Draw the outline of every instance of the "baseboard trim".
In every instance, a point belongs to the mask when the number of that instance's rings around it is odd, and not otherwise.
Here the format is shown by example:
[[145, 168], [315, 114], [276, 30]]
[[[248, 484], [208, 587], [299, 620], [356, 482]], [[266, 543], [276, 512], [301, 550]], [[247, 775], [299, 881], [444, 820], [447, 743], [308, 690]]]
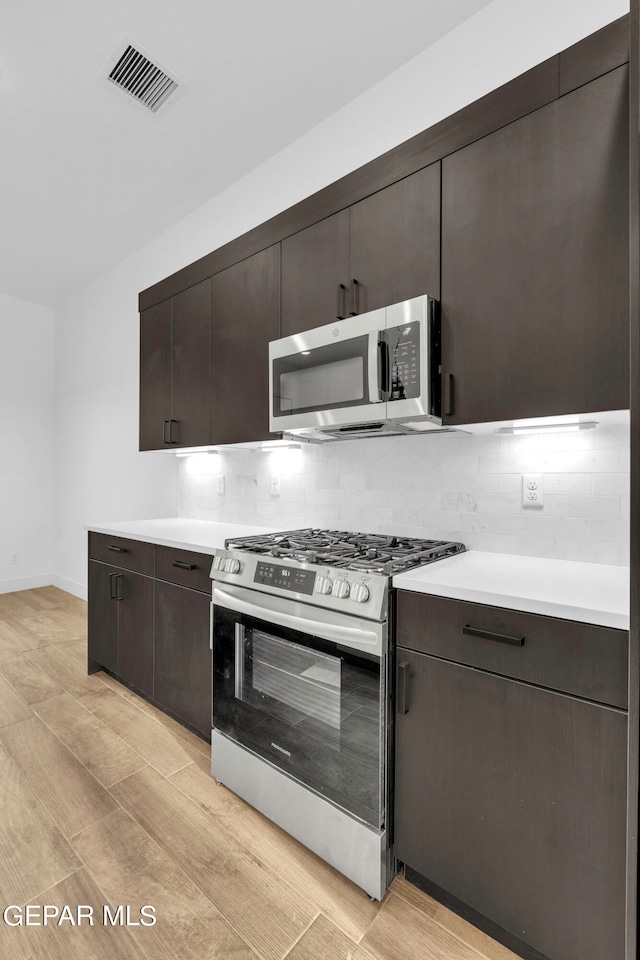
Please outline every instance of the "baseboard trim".
[[43, 574], [34, 576], [24, 577], [0, 581], [0, 594], [17, 592], [51, 585], [54, 581], [52, 574]]
[[86, 585], [61, 576], [54, 574], [48, 582], [66, 592], [86, 601], [88, 598], [88, 590]]
[[547, 956], [541, 953], [468, 905], [443, 889], [410, 867], [405, 866], [405, 879], [439, 902], [518, 955], [526, 960], [550, 960]]
[[88, 597], [87, 585], [53, 574], [40, 575], [0, 581], [0, 595], [53, 585], [70, 594], [86, 601]]

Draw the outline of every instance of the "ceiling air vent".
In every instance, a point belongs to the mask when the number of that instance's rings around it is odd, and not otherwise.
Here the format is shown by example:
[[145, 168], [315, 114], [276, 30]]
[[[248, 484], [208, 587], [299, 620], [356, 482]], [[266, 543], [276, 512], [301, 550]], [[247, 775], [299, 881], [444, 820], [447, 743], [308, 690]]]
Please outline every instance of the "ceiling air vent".
[[158, 60], [151, 57], [145, 49], [125, 35], [118, 45], [101, 72], [103, 78], [155, 115], [171, 97], [175, 100], [186, 85], [164, 67]]

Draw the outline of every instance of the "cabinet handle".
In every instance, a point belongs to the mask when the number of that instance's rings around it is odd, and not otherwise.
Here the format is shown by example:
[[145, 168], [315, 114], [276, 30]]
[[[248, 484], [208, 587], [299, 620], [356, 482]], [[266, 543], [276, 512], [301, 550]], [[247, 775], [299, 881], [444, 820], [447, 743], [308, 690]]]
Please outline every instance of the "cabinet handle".
[[359, 293], [360, 289], [360, 282], [355, 278], [351, 280], [351, 304], [350, 315], [353, 316], [360, 314], [360, 297]]
[[453, 411], [453, 378], [452, 374], [446, 373], [442, 373], [442, 415], [451, 415]]
[[119, 576], [115, 573], [111, 573], [109, 576], [110, 580], [110, 599], [115, 600], [116, 598], [116, 586], [115, 579]]
[[109, 545], [107, 550], [121, 554], [127, 553], [128, 552], [127, 548], [125, 548], [115, 545]]
[[397, 711], [398, 715], [406, 715], [408, 712], [408, 680], [410, 676], [410, 663], [398, 663], [397, 674]]
[[171, 443], [170, 434], [170, 420], [163, 420], [163, 443], [167, 444]]
[[169, 443], [173, 444], [179, 442], [173, 438], [173, 424], [177, 424], [179, 421], [171, 419], [169, 421]]
[[492, 632], [476, 628], [466, 623], [462, 630], [463, 634], [481, 638], [520, 647], [524, 646], [525, 636], [517, 637], [513, 637]]
[[196, 569], [197, 569], [197, 565], [193, 564], [186, 563], [179, 561], [173, 561], [172, 566], [181, 569], [190, 571]]
[[344, 320], [347, 315], [347, 288], [344, 284], [340, 283], [337, 288], [337, 319]]
[[119, 584], [120, 580], [125, 579], [123, 574], [114, 574], [115, 586], [115, 595], [114, 599], [117, 601], [120, 601], [124, 599], [123, 594], [120, 593], [119, 588]]

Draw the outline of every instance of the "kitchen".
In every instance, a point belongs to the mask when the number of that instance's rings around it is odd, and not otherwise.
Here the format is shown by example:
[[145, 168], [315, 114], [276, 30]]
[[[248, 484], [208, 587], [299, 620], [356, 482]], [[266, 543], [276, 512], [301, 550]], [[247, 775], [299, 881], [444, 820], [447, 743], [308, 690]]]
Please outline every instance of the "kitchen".
[[[201, 248], [197, 246], [198, 221], [182, 224], [179, 238], [190, 246], [172, 254], [166, 237], [105, 275], [56, 310], [56, 381], [55, 508], [56, 585], [81, 596], [84, 578], [86, 524], [96, 520], [179, 516], [291, 529], [304, 525], [429, 537], [443, 536], [463, 542], [471, 549], [616, 565], [627, 562], [628, 495], [624, 480], [629, 464], [628, 426], [625, 419], [564, 436], [446, 435], [412, 439], [403, 437], [267, 452], [225, 448], [221, 454], [175, 459], [171, 455], [137, 454], [137, 318], [130, 315], [139, 291], [296, 200], [267, 200], [256, 181], [256, 210], [250, 222], [217, 239], [204, 223]], [[544, 473], [544, 508], [536, 513], [521, 509], [521, 476]], [[487, 86], [490, 90], [578, 39], [571, 35], [550, 49], [541, 46], [531, 60]], [[383, 457], [402, 478], [402, 487], [379, 468]], [[366, 156], [346, 163], [344, 173], [370, 158]], [[48, 568], [20, 570], [34, 579]], [[37, 454], [27, 449], [28, 464], [44, 453], [39, 445]], [[414, 131], [407, 130], [389, 143], [400, 142]], [[39, 318], [34, 307], [30, 314], [35, 328]], [[480, 94], [474, 77], [472, 100]], [[385, 148], [379, 145], [370, 154], [373, 158]], [[300, 195], [314, 192], [310, 182]], [[341, 172], [336, 171], [323, 182], [334, 180]], [[95, 423], [105, 423], [100, 435]]]

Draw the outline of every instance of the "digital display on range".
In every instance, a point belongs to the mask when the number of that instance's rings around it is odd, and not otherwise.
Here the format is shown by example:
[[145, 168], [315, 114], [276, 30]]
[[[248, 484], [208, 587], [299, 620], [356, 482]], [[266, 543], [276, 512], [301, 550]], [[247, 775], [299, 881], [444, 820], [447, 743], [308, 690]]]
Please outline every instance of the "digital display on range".
[[257, 565], [253, 580], [254, 583], [268, 584], [282, 589], [309, 595], [313, 594], [316, 575], [315, 571], [287, 567], [261, 561]]

